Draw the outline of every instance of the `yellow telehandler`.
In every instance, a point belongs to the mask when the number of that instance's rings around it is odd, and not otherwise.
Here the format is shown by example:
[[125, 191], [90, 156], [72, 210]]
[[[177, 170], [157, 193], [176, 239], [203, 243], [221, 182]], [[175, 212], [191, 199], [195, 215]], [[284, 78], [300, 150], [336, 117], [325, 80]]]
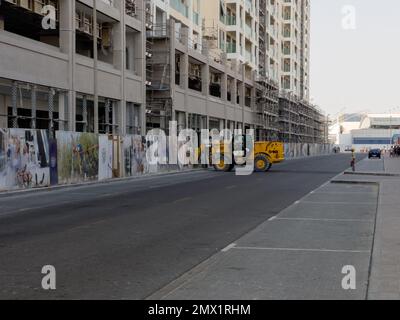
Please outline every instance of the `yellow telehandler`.
[[[254, 170], [257, 172], [266, 172], [270, 170], [273, 164], [280, 163], [284, 161], [284, 146], [282, 142], [275, 142], [261, 141], [254, 143]], [[217, 164], [213, 164], [215, 170], [218, 171], [228, 172], [232, 171], [235, 165], [245, 165], [245, 158], [246, 150], [231, 152], [235, 154], [226, 155], [229, 157], [225, 157], [224, 147], [224, 143], [220, 143], [218, 152], [216, 148], [212, 148], [211, 155], [211, 159], [216, 152], [220, 153], [217, 157]], [[225, 163], [225, 158], [231, 159], [230, 163]]]

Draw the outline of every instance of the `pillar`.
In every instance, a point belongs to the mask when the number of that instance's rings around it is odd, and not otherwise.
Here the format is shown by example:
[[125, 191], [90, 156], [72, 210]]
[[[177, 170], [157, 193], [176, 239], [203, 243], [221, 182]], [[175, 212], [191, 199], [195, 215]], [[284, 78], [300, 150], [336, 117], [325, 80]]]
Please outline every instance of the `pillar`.
[[55, 91], [52, 87], [51, 89], [50, 87], [48, 97], [49, 95], [48, 101], [48, 105], [49, 123], [49, 127], [50, 137], [54, 138], [54, 120], [53, 116], [54, 108], [54, 99]]
[[82, 116], [83, 128], [83, 132], [88, 132], [88, 120], [87, 103], [87, 98], [84, 94], [82, 102]]
[[12, 128], [18, 128], [18, 119], [17, 102], [18, 86], [17, 82], [14, 81], [12, 84], [11, 93], [12, 112]]
[[68, 92], [65, 98], [67, 104], [68, 116], [68, 125], [65, 129], [72, 131], [76, 131], [76, 108], [75, 77], [75, 45], [76, 47], [75, 38], [75, 11], [76, 1], [64, 0], [59, 0], [60, 26], [60, 51], [68, 55]]
[[[105, 132], [107, 135], [110, 131], [109, 125], [110, 123], [110, 117], [109, 119], [110, 111], [110, 105], [111, 103], [109, 99], [106, 99], [105, 104]], [[113, 118], [113, 123], [115, 120], [113, 116]], [[112, 110], [113, 112], [114, 115], [114, 110]]]
[[36, 129], [36, 119], [37, 101], [37, 96], [36, 91], [37, 89], [35, 85], [32, 85], [31, 88], [31, 127], [32, 129]]
[[99, 120], [98, 99], [99, 101], [98, 92], [98, 59], [97, 36], [97, 2], [93, 0], [93, 39], [93, 58], [94, 64], [93, 62], [94, 68], [93, 67], [94, 79], [93, 87], [94, 101], [94, 133], [98, 134], [99, 132]]
[[64, 92], [59, 92], [58, 97], [58, 101], [59, 121], [59, 130], [60, 130], [64, 131], [67, 130], [67, 120], [65, 116], [66, 116], [66, 106], [67, 108], [66, 101], [66, 93]]

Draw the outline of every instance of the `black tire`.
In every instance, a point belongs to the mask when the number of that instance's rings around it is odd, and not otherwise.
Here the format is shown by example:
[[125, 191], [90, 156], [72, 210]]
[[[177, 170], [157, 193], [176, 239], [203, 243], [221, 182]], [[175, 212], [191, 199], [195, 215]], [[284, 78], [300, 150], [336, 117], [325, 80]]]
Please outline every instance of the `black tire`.
[[270, 163], [266, 171], [268, 172], [268, 170], [269, 172], [272, 167], [272, 163]]
[[262, 154], [260, 154], [256, 156], [254, 160], [254, 167], [256, 172], [265, 172], [269, 170], [270, 165], [270, 161], [269, 161], [267, 156]]
[[[229, 172], [233, 170], [234, 165], [230, 164], [226, 164], [225, 165], [224, 160], [220, 160], [220, 163], [218, 164], [214, 164], [213, 166], [216, 171], [223, 172]], [[221, 153], [220, 159], [224, 159], [224, 155], [222, 154]]]

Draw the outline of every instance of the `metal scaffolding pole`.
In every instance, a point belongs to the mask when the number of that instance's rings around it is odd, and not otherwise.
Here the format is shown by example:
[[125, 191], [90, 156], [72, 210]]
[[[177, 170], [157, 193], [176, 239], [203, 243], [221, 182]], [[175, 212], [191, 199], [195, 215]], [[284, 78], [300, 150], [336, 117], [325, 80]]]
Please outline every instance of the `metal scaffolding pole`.
[[35, 85], [32, 85], [31, 88], [31, 127], [32, 129], [36, 129], [36, 119], [37, 101], [37, 93], [36, 89], [37, 89]]
[[49, 127], [50, 137], [54, 138], [54, 121], [53, 117], [54, 107], [54, 100], [55, 90], [52, 88], [50, 88], [49, 91], [48, 107], [49, 119]]
[[94, 133], [99, 133], [99, 120], [98, 99], [99, 101], [98, 94], [98, 58], [97, 37], [98, 37], [97, 30], [97, 0], [94, 0], [93, 3], [93, 48], [94, 70]]
[[82, 105], [82, 114], [83, 120], [82, 118], [83, 124], [83, 132], [87, 132], [88, 130], [88, 118], [87, 101], [87, 97], [85, 96], [83, 96]]
[[17, 97], [18, 85], [16, 81], [15, 80], [12, 84], [11, 93], [12, 111], [12, 128], [18, 128], [18, 118], [17, 101]]

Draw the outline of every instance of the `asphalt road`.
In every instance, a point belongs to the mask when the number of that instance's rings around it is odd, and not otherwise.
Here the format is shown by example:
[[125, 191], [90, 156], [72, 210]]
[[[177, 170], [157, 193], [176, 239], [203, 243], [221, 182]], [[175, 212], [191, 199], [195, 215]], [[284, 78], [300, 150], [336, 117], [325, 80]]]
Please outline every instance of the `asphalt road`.
[[[218, 173], [211, 171], [202, 171], [71, 188], [0, 196], [0, 299], [144, 299], [197, 265], [344, 170], [349, 167], [350, 155], [341, 155], [289, 161], [274, 167], [270, 173], [256, 173], [250, 176], [237, 176], [233, 173]], [[41, 288], [42, 275], [41, 270], [44, 265], [52, 265], [56, 268], [57, 290], [46, 291]]]

